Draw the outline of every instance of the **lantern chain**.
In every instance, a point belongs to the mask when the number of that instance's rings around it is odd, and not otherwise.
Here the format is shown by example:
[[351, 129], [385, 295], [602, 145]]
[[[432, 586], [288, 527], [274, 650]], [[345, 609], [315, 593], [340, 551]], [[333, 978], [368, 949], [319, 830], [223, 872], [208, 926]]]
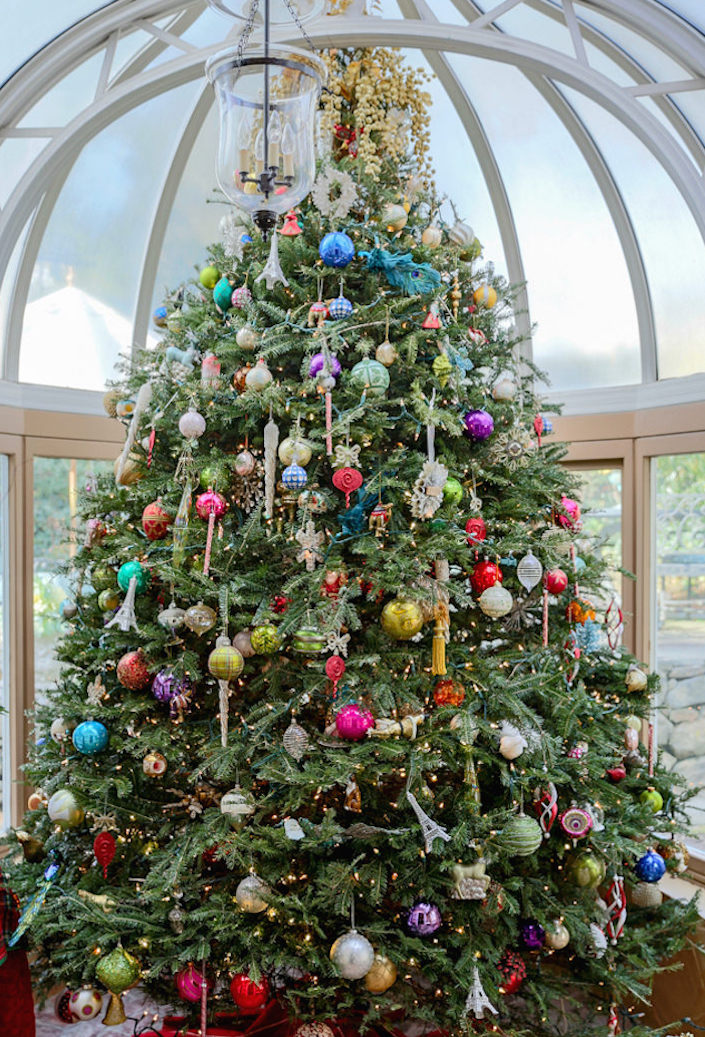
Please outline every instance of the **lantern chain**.
[[238, 41], [236, 57], [237, 63], [241, 62], [252, 33], [257, 12], [259, 7], [260, 0], [252, 0], [248, 16]]
[[284, 0], [284, 3], [295, 24], [308, 46], [314, 51], [316, 49], [302, 24], [295, 6], [292, 0]]

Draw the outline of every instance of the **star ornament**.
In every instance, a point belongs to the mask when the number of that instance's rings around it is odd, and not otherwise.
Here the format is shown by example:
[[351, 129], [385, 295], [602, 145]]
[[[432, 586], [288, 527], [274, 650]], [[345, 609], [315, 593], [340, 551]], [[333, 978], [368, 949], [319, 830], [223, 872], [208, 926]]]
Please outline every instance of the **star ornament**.
[[312, 572], [317, 564], [324, 560], [320, 549], [324, 539], [324, 534], [316, 531], [313, 520], [309, 519], [306, 524], [297, 531], [295, 537], [301, 548], [296, 557], [297, 561], [304, 562], [307, 571]]

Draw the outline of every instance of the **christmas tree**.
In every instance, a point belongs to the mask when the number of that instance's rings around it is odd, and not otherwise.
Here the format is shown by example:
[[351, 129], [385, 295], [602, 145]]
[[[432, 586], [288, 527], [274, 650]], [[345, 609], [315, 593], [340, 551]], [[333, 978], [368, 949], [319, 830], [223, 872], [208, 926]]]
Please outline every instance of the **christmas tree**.
[[497, 1029], [506, 1034], [553, 1034], [559, 1005], [565, 1033], [602, 1032], [649, 997], [650, 980], [662, 960], [682, 947], [697, 916], [694, 906], [663, 900], [657, 882], [667, 868], [684, 869], [687, 855], [679, 840], [687, 794], [658, 763], [647, 729], [655, 683], [620, 646], [617, 605], [603, 619], [605, 567], [582, 533], [575, 485], [539, 407], [536, 371], [519, 356], [508, 284], [494, 274], [468, 224], [443, 217], [428, 161], [428, 107], [423, 77], [387, 50], [329, 54], [332, 88], [324, 103], [321, 136], [330, 143], [311, 196], [286, 218], [276, 248], [233, 210], [198, 277], [173, 294], [154, 317], [164, 332], [161, 347], [143, 355], [105, 402], [127, 425], [115, 482], [99, 479], [82, 501], [87, 536], [73, 563], [77, 610], [59, 650], [61, 683], [35, 714], [37, 735], [26, 777], [37, 788], [19, 833], [9, 879], [28, 907], [16, 938], [28, 930], [39, 987], [67, 984], [65, 1011], [89, 1019], [111, 991], [105, 1023], [122, 1022], [121, 992], [138, 982], [191, 1023], [230, 1015], [237, 1031], [266, 1025], [305, 1037], [341, 1032]]

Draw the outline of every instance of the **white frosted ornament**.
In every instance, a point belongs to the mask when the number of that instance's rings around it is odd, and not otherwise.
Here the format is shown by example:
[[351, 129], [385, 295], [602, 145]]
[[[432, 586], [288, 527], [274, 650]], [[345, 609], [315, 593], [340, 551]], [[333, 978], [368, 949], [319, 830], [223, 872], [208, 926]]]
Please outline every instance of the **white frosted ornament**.
[[602, 929], [595, 923], [590, 923], [590, 951], [592, 957], [599, 958], [603, 958], [608, 946], [608, 941], [606, 936]]
[[423, 230], [421, 241], [427, 247], [433, 249], [439, 247], [442, 241], [442, 232], [440, 228], [434, 225], [430, 225]]
[[528, 591], [531, 591], [541, 580], [543, 573], [543, 568], [538, 558], [530, 551], [519, 561], [517, 568], [517, 577], [522, 586]]
[[50, 737], [58, 744], [60, 744], [67, 740], [69, 732], [65, 722], [63, 718], [57, 716], [52, 723], [50, 729]]
[[461, 221], [457, 220], [449, 230], [448, 235], [452, 243], [460, 247], [468, 247], [474, 240], [475, 236], [473, 228]]
[[243, 792], [238, 784], [234, 789], [224, 794], [221, 799], [220, 806], [221, 813], [228, 818], [230, 825], [236, 830], [240, 830], [255, 811], [255, 800], [251, 793]]
[[499, 582], [484, 590], [478, 599], [478, 603], [483, 613], [491, 618], [499, 618], [505, 615], [511, 610], [513, 602], [511, 593], [504, 588]]
[[260, 391], [266, 387], [273, 379], [272, 373], [267, 366], [264, 360], [260, 359], [255, 366], [248, 371], [245, 380], [246, 387], [256, 391]]
[[506, 759], [510, 761], [519, 757], [527, 747], [528, 743], [526, 739], [516, 727], [507, 721], [503, 721], [500, 725], [500, 733], [499, 752]]
[[330, 951], [330, 958], [343, 978], [354, 980], [363, 978], [370, 970], [374, 961], [374, 950], [372, 944], [362, 935], [353, 929], [336, 940], [333, 944]]
[[69, 1008], [72, 1017], [75, 1022], [79, 1022], [89, 1020], [97, 1016], [102, 1009], [103, 999], [102, 994], [97, 990], [90, 987], [84, 987], [72, 993], [69, 998]]
[[281, 463], [287, 466], [294, 464], [304, 467], [310, 462], [312, 455], [312, 451], [311, 447], [307, 441], [299, 437], [293, 436], [287, 436], [280, 444], [278, 450], [278, 456]]
[[185, 610], [179, 607], [172, 601], [167, 609], [162, 610], [158, 615], [157, 619], [159, 624], [164, 628], [173, 632], [184, 625], [186, 613]]
[[202, 415], [193, 408], [189, 408], [181, 417], [179, 421], [179, 430], [184, 437], [189, 440], [194, 440], [200, 438], [206, 430], [206, 422]]
[[271, 889], [257, 874], [250, 874], [240, 881], [236, 889], [235, 898], [239, 907], [246, 913], [260, 913], [268, 907], [268, 902], [262, 898], [272, 893]]
[[503, 377], [498, 380], [493, 387], [492, 392], [493, 398], [497, 401], [511, 401], [515, 398], [517, 391], [517, 385], [510, 377]]
[[545, 933], [546, 937], [545, 942], [547, 947], [554, 950], [559, 950], [565, 948], [569, 942], [570, 938], [570, 934], [567, 928], [558, 918], [545, 925]]
[[254, 350], [260, 340], [260, 336], [256, 329], [250, 325], [245, 325], [236, 332], [236, 341], [237, 345], [246, 350]]
[[388, 231], [400, 231], [405, 227], [408, 220], [408, 214], [404, 206], [393, 203], [389, 203], [384, 206], [382, 214], [382, 221], [386, 226]]

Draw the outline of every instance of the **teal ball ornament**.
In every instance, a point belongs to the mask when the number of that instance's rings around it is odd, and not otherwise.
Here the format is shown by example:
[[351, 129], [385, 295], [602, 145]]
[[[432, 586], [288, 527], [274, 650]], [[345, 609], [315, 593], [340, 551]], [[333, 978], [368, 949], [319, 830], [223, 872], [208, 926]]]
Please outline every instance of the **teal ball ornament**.
[[84, 755], [94, 755], [104, 750], [108, 744], [109, 736], [107, 728], [101, 722], [89, 720], [79, 724], [74, 731], [72, 737], [73, 744], [77, 751]]
[[224, 312], [231, 308], [232, 302], [233, 287], [226, 277], [222, 277], [216, 284], [213, 290], [213, 299], [217, 307]]
[[351, 238], [345, 232], [332, 232], [325, 235], [319, 246], [319, 254], [324, 263], [328, 266], [336, 268], [342, 268], [348, 265], [354, 257], [355, 247]]
[[536, 820], [523, 814], [518, 814], [511, 818], [505, 826], [501, 834], [501, 843], [504, 849], [510, 854], [518, 856], [529, 856], [535, 852], [542, 843], [543, 837], [542, 829]]
[[388, 369], [378, 361], [367, 357], [355, 364], [350, 373], [350, 380], [353, 385], [373, 395], [382, 395], [390, 385], [390, 375]]
[[118, 571], [117, 578], [118, 585], [124, 592], [128, 591], [132, 577], [136, 578], [136, 592], [141, 594], [146, 592], [152, 578], [149, 572], [138, 560], [131, 560], [122, 564]]

